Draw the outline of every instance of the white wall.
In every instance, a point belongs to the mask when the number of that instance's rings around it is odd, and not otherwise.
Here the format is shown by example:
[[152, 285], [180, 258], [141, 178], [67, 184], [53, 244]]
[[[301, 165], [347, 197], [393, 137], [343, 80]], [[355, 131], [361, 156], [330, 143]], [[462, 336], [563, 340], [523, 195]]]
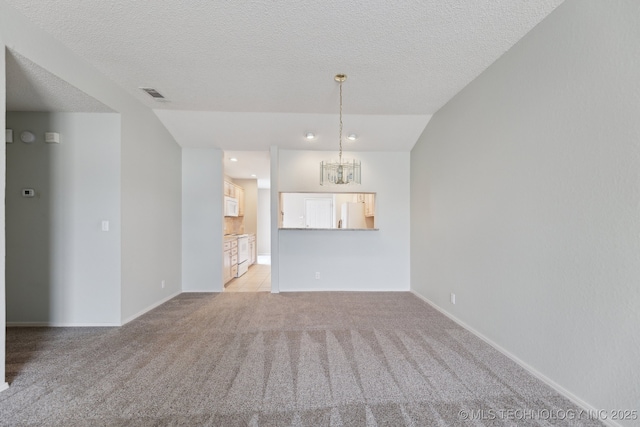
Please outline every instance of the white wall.
[[[76, 87], [121, 114], [121, 266], [122, 270], [121, 291], [121, 320], [127, 321], [180, 291], [181, 287], [181, 156], [180, 148], [152, 111], [142, 105], [125, 90], [111, 81], [46, 33], [32, 24], [13, 9], [0, 0], [0, 50], [8, 46], [23, 56]], [[160, 284], [165, 279], [166, 287], [162, 289]]]
[[257, 242], [257, 251], [258, 255], [270, 255], [271, 251], [270, 204], [270, 189], [258, 189], [257, 214], [257, 234], [256, 238]]
[[[332, 207], [334, 203], [334, 198], [332, 193], [283, 193], [281, 199], [282, 201], [281, 210], [283, 218], [282, 228], [306, 228], [305, 207], [305, 200], [310, 199], [331, 199]], [[335, 212], [331, 212], [331, 223], [335, 224]]]
[[[374, 291], [409, 291], [409, 152], [360, 152], [356, 154], [344, 153], [347, 158], [356, 157], [362, 161], [362, 186], [351, 186], [341, 191], [376, 192], [376, 225], [380, 231], [340, 231], [280, 230], [278, 238], [279, 256], [279, 291], [325, 290]], [[319, 185], [319, 162], [335, 153], [312, 151], [279, 150], [279, 192], [337, 192], [337, 187], [324, 187]], [[315, 279], [315, 272], [320, 272], [320, 280]]]
[[182, 154], [182, 257], [183, 261], [182, 274], [182, 290], [189, 292], [222, 292], [223, 234], [223, 152], [218, 149], [194, 149], [184, 148]]
[[[567, 0], [434, 116], [411, 153], [411, 288], [538, 371], [575, 398], [598, 409], [636, 409], [640, 398], [640, 285], [640, 217], [639, 213], [640, 185], [640, 3], [632, 1]], [[457, 305], [449, 304], [449, 292], [457, 293]]]
[[[15, 113], [7, 112], [7, 125], [17, 136], [24, 130], [31, 130], [37, 138], [33, 144], [24, 144], [16, 137], [14, 144], [6, 144], [7, 166], [6, 209], [6, 244], [8, 249], [6, 263], [7, 321], [11, 323], [36, 323], [60, 325], [120, 324], [120, 118], [118, 114], [90, 113]], [[48, 131], [58, 132], [61, 137], [61, 144], [44, 144], [44, 133]], [[21, 188], [35, 188], [36, 198], [26, 198], [21, 196]], [[100, 230], [102, 220], [109, 221], [110, 229], [107, 233]]]

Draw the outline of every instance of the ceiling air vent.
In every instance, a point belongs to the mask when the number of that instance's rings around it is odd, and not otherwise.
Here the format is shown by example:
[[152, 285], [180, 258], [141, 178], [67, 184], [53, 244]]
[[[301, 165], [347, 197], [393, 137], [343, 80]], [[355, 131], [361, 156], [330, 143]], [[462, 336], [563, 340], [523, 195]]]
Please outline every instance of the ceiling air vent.
[[166, 98], [155, 89], [153, 88], [140, 87], [139, 89], [140, 89], [145, 92], [149, 95], [154, 99], [158, 101], [167, 101]]

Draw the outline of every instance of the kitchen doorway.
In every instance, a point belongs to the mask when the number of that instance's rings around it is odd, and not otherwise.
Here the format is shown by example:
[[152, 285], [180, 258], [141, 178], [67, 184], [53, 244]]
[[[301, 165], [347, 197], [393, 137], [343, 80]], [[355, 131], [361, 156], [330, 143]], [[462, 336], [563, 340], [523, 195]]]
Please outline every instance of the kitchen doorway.
[[[225, 274], [223, 281], [224, 285], [224, 292], [271, 292], [270, 235], [271, 231], [270, 216], [270, 156], [269, 152], [224, 151], [224, 166], [225, 196], [237, 199], [240, 208], [235, 216], [224, 216], [224, 241], [229, 243], [230, 261], [225, 258], [225, 268], [231, 268], [231, 274]], [[244, 256], [242, 240], [249, 237], [249, 257]], [[234, 260], [237, 267], [234, 269]]]
[[224, 292], [271, 292], [271, 273], [270, 256], [258, 256], [257, 263], [249, 267], [248, 271], [243, 275], [230, 281], [226, 286], [225, 284]]

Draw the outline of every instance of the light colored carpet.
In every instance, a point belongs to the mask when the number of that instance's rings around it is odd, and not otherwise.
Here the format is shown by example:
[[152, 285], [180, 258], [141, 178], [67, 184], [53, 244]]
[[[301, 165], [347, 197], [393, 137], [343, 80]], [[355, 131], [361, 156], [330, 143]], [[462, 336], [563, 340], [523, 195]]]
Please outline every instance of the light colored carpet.
[[[550, 419], [554, 412], [580, 410], [505, 357], [409, 293], [255, 293], [183, 294], [121, 328], [9, 328], [7, 332], [7, 368], [11, 387], [0, 395], [0, 424], [7, 426], [80, 426], [93, 425], [114, 426], [198, 425], [236, 426], [418, 426], [481, 425], [600, 425], [597, 421]], [[481, 419], [465, 420], [465, 415]]]

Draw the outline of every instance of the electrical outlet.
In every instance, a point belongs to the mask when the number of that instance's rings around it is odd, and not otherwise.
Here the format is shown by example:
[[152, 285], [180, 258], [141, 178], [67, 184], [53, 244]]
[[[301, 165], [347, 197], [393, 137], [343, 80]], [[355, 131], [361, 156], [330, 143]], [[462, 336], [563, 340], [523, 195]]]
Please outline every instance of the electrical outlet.
[[165, 287], [165, 280], [162, 280], [161, 283], [161, 288], [164, 289]]
[[316, 272], [315, 275], [315, 279], [318, 279], [319, 281], [320, 277], [320, 272]]
[[450, 299], [451, 303], [455, 305], [456, 303], [456, 297], [455, 293], [451, 293], [450, 295]]

